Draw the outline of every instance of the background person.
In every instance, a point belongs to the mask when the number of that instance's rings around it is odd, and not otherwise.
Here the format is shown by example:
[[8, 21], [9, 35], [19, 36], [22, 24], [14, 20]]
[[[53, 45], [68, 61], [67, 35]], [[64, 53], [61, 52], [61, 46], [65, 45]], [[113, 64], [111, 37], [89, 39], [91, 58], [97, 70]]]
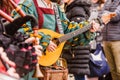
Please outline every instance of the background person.
[[[120, 25], [119, 27], [120, 23], [120, 11], [119, 13], [120, 7], [119, 9], [120, 5], [120, 0], [107, 0], [105, 5], [104, 6], [104, 7], [101, 17], [105, 26], [102, 31], [103, 39], [103, 46], [107, 60], [108, 60], [108, 63], [110, 67], [110, 71], [112, 76], [112, 80], [119, 80], [120, 78], [120, 67], [119, 69], [120, 61], [119, 63], [120, 59], [119, 61], [120, 57], [119, 59], [120, 54], [119, 47], [120, 49], [119, 45], [120, 43], [119, 39], [120, 41], [119, 32], [120, 32], [119, 29]], [[113, 17], [114, 16], [116, 17]]]
[[[96, 19], [98, 18], [99, 12], [100, 14], [102, 10], [105, 2], [105, 0], [91, 0], [90, 14], [90, 16], [89, 20]], [[91, 46], [93, 46], [92, 51], [93, 49], [92, 53], [94, 54], [94, 52], [96, 49], [97, 45], [100, 45], [98, 44], [102, 45], [102, 38], [101, 31], [102, 27], [104, 27], [102, 24], [101, 27], [96, 33], [96, 36], [95, 37], [90, 43]], [[99, 76], [90, 77], [92, 76], [90, 75], [89, 74], [88, 80], [98, 80]], [[92, 72], [91, 73], [92, 75]]]
[[[74, 74], [75, 80], [85, 80], [85, 75], [90, 73], [89, 68], [89, 64], [88, 66], [89, 60], [90, 47], [89, 47], [88, 46], [90, 45], [82, 46], [78, 45], [76, 48], [78, 47], [78, 49], [71, 48], [71, 52], [69, 49], [64, 52], [63, 50], [63, 57], [65, 57], [67, 59], [69, 72], [70, 73]], [[71, 21], [79, 23], [83, 21], [87, 21], [89, 19], [90, 15], [90, 8], [91, 4], [90, 0], [65, 0], [65, 5], [66, 3], [65, 7], [65, 11], [67, 18]], [[75, 54], [75, 57], [73, 58], [68, 58], [68, 54], [70, 56], [71, 54]], [[80, 56], [82, 56], [78, 58], [74, 58], [77, 57]], [[87, 47], [88, 47], [87, 49], [86, 47]], [[83, 49], [80, 49], [81, 48]], [[88, 53], [85, 53], [86, 52]], [[72, 65], [74, 66], [71, 66]]]

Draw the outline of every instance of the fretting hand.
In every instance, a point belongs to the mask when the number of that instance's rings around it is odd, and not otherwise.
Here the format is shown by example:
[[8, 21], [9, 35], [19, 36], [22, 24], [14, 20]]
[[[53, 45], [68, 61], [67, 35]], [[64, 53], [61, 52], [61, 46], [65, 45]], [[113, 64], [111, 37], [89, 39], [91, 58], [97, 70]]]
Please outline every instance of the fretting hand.
[[100, 24], [96, 22], [93, 20], [92, 22], [92, 26], [90, 30], [91, 32], [95, 32], [99, 30], [100, 28]]

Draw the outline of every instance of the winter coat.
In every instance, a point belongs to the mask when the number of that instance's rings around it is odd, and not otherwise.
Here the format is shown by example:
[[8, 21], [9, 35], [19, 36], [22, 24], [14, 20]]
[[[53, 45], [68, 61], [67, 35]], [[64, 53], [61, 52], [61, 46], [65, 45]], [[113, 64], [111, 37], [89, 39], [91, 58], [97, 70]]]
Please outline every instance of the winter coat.
[[[63, 52], [63, 58], [65, 58], [67, 60], [69, 73], [80, 75], [90, 74], [89, 65], [88, 66], [89, 61], [89, 57], [90, 49], [89, 45], [85, 45], [87, 46], [80, 46], [74, 47], [70, 49], [64, 49]], [[90, 7], [91, 5], [88, 1], [90, 0], [74, 0], [72, 3], [66, 6], [66, 13], [67, 17], [70, 21], [74, 21], [79, 23], [80, 22], [88, 19], [90, 15]]]
[[67, 18], [71, 21], [82, 22], [80, 21], [87, 20], [89, 18], [90, 14], [90, 10], [91, 2], [90, 4], [89, 0], [74, 0], [71, 4], [67, 5], [66, 10], [66, 14]]
[[90, 58], [89, 60], [90, 55], [89, 57], [90, 51], [90, 46], [88, 45], [86, 46], [80, 46], [74, 47], [68, 50], [68, 49], [65, 50], [64, 48], [63, 53], [62, 55], [64, 59], [65, 58], [67, 61], [67, 62], [69, 73], [73, 74], [82, 75], [86, 75], [84, 74], [89, 75], [90, 74], [89, 63]]

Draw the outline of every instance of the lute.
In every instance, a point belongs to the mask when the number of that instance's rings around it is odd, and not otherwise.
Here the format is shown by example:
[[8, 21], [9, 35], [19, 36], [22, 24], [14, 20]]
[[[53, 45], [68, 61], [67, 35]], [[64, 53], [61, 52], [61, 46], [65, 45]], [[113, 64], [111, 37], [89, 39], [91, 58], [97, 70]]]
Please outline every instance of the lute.
[[51, 30], [45, 29], [40, 29], [39, 31], [51, 36], [52, 41], [57, 44], [57, 47], [55, 51], [54, 52], [50, 52], [46, 50], [43, 54], [42, 56], [39, 56], [38, 63], [43, 66], [49, 66], [55, 63], [59, 58], [61, 54], [61, 52], [64, 46], [65, 42], [71, 38], [76, 36], [88, 30], [89, 28], [90, 30], [91, 24], [87, 25], [87, 26], [80, 29], [78, 29], [70, 33], [64, 34], [66, 35], [60, 34]]

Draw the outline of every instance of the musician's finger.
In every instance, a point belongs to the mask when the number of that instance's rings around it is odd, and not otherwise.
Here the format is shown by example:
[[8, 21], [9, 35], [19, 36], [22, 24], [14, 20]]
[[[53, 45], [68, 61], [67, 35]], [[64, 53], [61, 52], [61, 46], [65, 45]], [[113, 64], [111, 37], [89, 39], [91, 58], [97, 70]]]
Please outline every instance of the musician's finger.
[[9, 68], [7, 72], [9, 75], [19, 79], [20, 77], [16, 72], [16, 70], [12, 67], [10, 68]]
[[51, 46], [49, 50], [51, 52], [55, 51], [56, 48], [53, 46]]
[[40, 45], [34, 45], [34, 48], [37, 49], [42, 50], [44, 48]]
[[42, 46], [38, 45], [39, 50], [42, 50], [44, 48]]
[[95, 32], [93, 28], [92, 29], [91, 27], [90, 32]]
[[36, 52], [37, 56], [42, 56], [42, 51], [37, 49], [35, 52]]
[[31, 37], [25, 40], [26, 43], [32, 42], [36, 39], [33, 37]]
[[10, 60], [9, 59], [4, 51], [1, 56], [1, 57], [3, 60], [4, 61], [11, 66], [15, 67], [15, 63]]
[[53, 52], [57, 47], [57, 46], [54, 42], [50, 41], [50, 43], [47, 48], [47, 50]]
[[57, 46], [54, 42], [50, 41], [50, 46], [52, 46], [57, 47]]
[[4, 50], [3, 47], [0, 47], [0, 56], [2, 54]]
[[52, 46], [54, 49], [58, 47], [57, 46], [54, 42], [52, 45]]
[[96, 32], [98, 30], [99, 26], [100, 25], [98, 25], [95, 23], [94, 23], [91, 28], [90, 31], [92, 32]]
[[15, 63], [9, 60], [7, 63], [11, 66], [14, 67], [17, 65]]

